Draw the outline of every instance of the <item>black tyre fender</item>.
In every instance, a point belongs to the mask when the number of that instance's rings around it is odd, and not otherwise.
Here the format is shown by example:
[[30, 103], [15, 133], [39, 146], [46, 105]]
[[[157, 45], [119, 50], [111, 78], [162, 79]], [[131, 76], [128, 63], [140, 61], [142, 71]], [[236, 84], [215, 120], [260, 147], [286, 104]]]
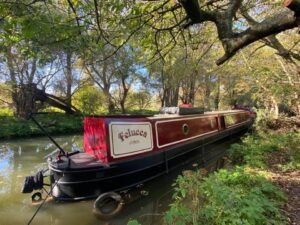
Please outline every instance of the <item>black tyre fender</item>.
[[43, 200], [41, 192], [38, 192], [34, 193], [31, 197], [33, 205], [34, 204], [38, 204], [42, 202]]
[[33, 191], [34, 187], [34, 177], [32, 176], [27, 176], [25, 179], [22, 190], [21, 192], [24, 193], [31, 193]]
[[[93, 211], [96, 216], [102, 219], [108, 219], [113, 217], [120, 213], [124, 205], [124, 201], [120, 194], [118, 194], [114, 192], [107, 192], [102, 194], [95, 200], [94, 204], [94, 208]], [[117, 205], [115, 208], [108, 212], [104, 211], [105, 203], [108, 200], [112, 200], [116, 201]]]
[[37, 173], [34, 177], [34, 190], [42, 189], [43, 187], [43, 183], [44, 185], [43, 181], [44, 177], [43, 176], [43, 172], [42, 170], [38, 172]]

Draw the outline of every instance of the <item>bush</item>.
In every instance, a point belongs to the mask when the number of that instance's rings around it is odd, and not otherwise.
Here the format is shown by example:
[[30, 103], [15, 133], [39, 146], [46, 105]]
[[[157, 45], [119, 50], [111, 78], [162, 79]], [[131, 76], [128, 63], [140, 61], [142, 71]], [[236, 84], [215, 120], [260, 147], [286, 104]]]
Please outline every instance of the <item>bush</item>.
[[13, 111], [9, 108], [0, 108], [0, 117], [7, 116], [13, 116]]
[[129, 220], [127, 224], [128, 225], [142, 225], [136, 220]]
[[267, 133], [263, 132], [259, 132], [253, 135], [250, 135], [243, 139], [242, 144], [233, 144], [229, 151], [229, 155], [232, 162], [239, 165], [246, 164], [249, 166], [257, 168], [266, 168], [267, 163], [270, 159], [268, 154], [272, 152], [277, 152], [283, 154], [286, 158], [285, 162], [280, 162], [284, 164], [278, 165], [283, 170], [295, 169], [300, 168], [300, 133], [291, 132], [283, 134], [279, 133], [273, 133], [270, 131]]
[[176, 192], [174, 196], [175, 201], [171, 206], [170, 210], [165, 214], [165, 220], [167, 224], [245, 224], [253, 225], [260, 224], [286, 224], [279, 211], [279, 207], [286, 199], [283, 193], [269, 181], [268, 181], [264, 175], [245, 167], [237, 167], [231, 171], [221, 170], [205, 178], [198, 172], [190, 176], [179, 176], [176, 182]]
[[287, 199], [282, 192], [271, 181], [267, 179], [267, 172], [260, 171], [260, 169], [267, 169], [268, 166], [276, 166], [283, 171], [290, 170], [300, 169], [300, 133], [285, 128], [290, 127], [289, 122], [280, 123], [280, 129], [273, 131], [267, 128], [268, 124], [273, 124], [272, 120], [264, 118], [261, 114], [260, 118], [256, 124], [256, 128], [255, 133], [245, 137], [240, 144], [232, 144], [229, 154], [231, 162], [239, 165], [230, 170], [221, 170], [204, 178], [199, 171], [189, 176], [179, 176], [176, 182], [174, 201], [170, 209], [165, 216], [165, 220], [167, 224], [244, 224], [252, 225], [257, 224], [287, 224], [286, 220], [280, 212], [280, 208]]
[[105, 97], [102, 92], [92, 85], [88, 86], [86, 86], [82, 88], [74, 95], [73, 104], [82, 112], [87, 115], [97, 114], [101, 114], [106, 113], [107, 110], [104, 110], [106, 103]]
[[[45, 114], [36, 116], [37, 121], [46, 129], [49, 134], [66, 134], [83, 132], [83, 117], [81, 116], [68, 115], [61, 113], [55, 113], [51, 114]], [[9, 138], [21, 137], [40, 136], [45, 134], [34, 124], [32, 120], [26, 120], [13, 117], [0, 117], [1, 128], [0, 131], [0, 139]]]

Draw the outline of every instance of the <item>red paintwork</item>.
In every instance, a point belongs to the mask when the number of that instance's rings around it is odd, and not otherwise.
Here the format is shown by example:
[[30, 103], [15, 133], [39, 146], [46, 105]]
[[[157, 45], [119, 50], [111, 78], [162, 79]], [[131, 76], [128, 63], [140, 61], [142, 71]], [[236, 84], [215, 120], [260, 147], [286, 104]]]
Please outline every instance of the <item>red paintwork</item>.
[[191, 103], [187, 103], [179, 105], [179, 107], [188, 108], [189, 108], [193, 107]]
[[[158, 123], [157, 126], [157, 130], [158, 144], [161, 146], [175, 142], [181, 141], [181, 140], [193, 138], [208, 132], [211, 132], [218, 129], [217, 124], [216, 117], [203, 118], [199, 117], [201, 118], [187, 118], [184, 120], [180, 119], [175, 120], [170, 120], [162, 123]], [[188, 126], [189, 132], [185, 135], [183, 131], [183, 126], [186, 124]]]
[[99, 160], [105, 163], [109, 162], [108, 161], [107, 153], [106, 136], [106, 131], [105, 120], [104, 118], [86, 117], [84, 119], [84, 149], [88, 154], [96, 156]]
[[[177, 144], [172, 142], [182, 141], [181, 144], [191, 140], [195, 137], [195, 138], [208, 132], [222, 132], [222, 130], [230, 128], [248, 120], [250, 121], [250, 112], [244, 111], [245, 112], [237, 111], [236, 113], [230, 112], [232, 113], [217, 112], [214, 114], [195, 115], [172, 117], [154, 117], [150, 118], [146, 116], [118, 116], [96, 117], [85, 117], [84, 122], [84, 150], [88, 153], [96, 156], [101, 161], [106, 163], [118, 161], [144, 155], [152, 154], [153, 151], [161, 151], [166, 150], [169, 146], [173, 146]], [[110, 148], [109, 131], [109, 123], [118, 121], [123, 122], [150, 122], [152, 126], [152, 134], [154, 147], [152, 151], [135, 155], [122, 157], [123, 158], [113, 158], [110, 154]], [[226, 123], [226, 116], [233, 118], [234, 123], [230, 125]], [[182, 126], [187, 123], [189, 130], [188, 134], [184, 134]], [[222, 116], [225, 116], [225, 127], [222, 128]], [[156, 133], [156, 124], [157, 126], [157, 136]], [[167, 147], [162, 146], [167, 144]]]

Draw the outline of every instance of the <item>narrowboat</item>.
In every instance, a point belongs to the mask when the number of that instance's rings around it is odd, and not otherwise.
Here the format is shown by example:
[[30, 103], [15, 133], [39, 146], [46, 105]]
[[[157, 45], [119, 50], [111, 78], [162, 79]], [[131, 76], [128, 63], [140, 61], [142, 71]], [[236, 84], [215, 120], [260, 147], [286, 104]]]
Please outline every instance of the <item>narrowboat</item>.
[[[225, 138], [230, 138], [230, 136], [247, 130], [253, 124], [253, 117], [250, 111], [244, 110], [217, 111], [204, 113], [196, 108], [181, 108], [173, 107], [162, 110], [162, 114], [151, 116], [135, 116], [131, 115], [109, 116], [89, 116], [84, 118], [84, 151], [67, 153], [62, 148], [59, 154], [48, 158], [48, 169], [50, 173], [50, 193], [54, 199], [64, 201], [71, 201], [95, 198], [104, 193], [111, 192], [115, 193], [135, 187], [165, 173], [179, 166], [192, 157], [196, 156], [207, 145]], [[22, 193], [29, 193], [34, 190], [43, 188], [43, 178], [45, 171], [40, 171], [34, 176], [26, 177]]]

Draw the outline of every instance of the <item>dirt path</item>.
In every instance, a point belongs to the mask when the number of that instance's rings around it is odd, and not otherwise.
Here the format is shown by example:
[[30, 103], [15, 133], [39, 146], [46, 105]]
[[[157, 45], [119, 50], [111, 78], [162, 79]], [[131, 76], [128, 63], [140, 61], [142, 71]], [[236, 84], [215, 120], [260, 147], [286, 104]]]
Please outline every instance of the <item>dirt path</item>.
[[284, 154], [279, 152], [272, 154], [269, 160], [269, 166], [273, 181], [280, 186], [282, 190], [287, 194], [288, 200], [286, 204], [282, 207], [283, 212], [287, 215], [289, 224], [292, 225], [300, 225], [300, 171], [295, 171], [283, 172], [279, 170], [277, 165], [284, 162], [286, 159]]

